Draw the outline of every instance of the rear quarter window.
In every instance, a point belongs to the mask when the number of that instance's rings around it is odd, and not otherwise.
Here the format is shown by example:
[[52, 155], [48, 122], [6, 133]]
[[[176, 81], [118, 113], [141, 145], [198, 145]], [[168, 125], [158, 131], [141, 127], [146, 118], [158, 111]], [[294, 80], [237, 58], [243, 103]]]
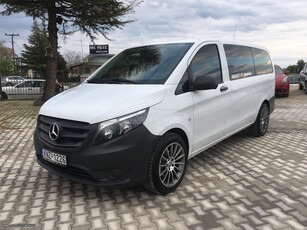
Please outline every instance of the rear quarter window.
[[259, 49], [255, 48], [252, 48], [252, 51], [255, 63], [256, 75], [268, 74], [273, 72], [273, 68], [271, 59], [268, 53], [264, 50]]
[[256, 72], [255, 69], [254, 61], [251, 48], [250, 47], [235, 45], [224, 45], [229, 71], [230, 79], [234, 80], [251, 76], [255, 75]]

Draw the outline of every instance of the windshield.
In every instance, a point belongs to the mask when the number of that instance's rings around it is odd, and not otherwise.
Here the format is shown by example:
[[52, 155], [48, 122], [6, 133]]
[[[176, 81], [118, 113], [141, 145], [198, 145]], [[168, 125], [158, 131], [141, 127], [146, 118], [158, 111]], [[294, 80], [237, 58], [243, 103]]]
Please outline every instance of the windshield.
[[175, 44], [167, 44], [146, 46], [128, 49], [120, 53], [102, 68], [95, 72], [91, 78], [87, 82], [101, 84], [105, 83], [114, 84], [164, 84], [165, 82], [183, 57], [192, 45], [192, 43], [177, 43]]

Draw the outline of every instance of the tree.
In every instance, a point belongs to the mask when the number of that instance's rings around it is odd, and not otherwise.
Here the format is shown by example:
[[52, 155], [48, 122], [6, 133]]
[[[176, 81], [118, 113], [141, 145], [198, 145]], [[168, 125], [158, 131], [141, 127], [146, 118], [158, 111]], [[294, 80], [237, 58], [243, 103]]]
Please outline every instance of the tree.
[[82, 61], [81, 57], [81, 53], [80, 52], [72, 51], [69, 50], [64, 53], [64, 57], [68, 65], [73, 65], [79, 63], [83, 62]]
[[290, 72], [288, 73], [298, 73], [299, 72], [298, 69], [297, 65], [291, 65], [289, 66], [288, 66], [286, 70]]
[[298, 60], [297, 64], [298, 70], [299, 73], [303, 68], [305, 64], [304, 60], [303, 59], [299, 59], [301, 60]]
[[5, 47], [2, 41], [0, 41], [0, 77], [2, 76], [6, 76], [11, 75], [13, 74], [13, 70], [14, 66], [12, 60], [12, 50], [9, 48]]
[[291, 73], [299, 73], [303, 68], [305, 64], [305, 61], [303, 59], [299, 59], [301, 60], [298, 60], [296, 65], [291, 65], [287, 67], [287, 70]]
[[[24, 51], [22, 51], [22, 61], [25, 65], [24, 67], [28, 69], [32, 69], [40, 76], [46, 79], [47, 77], [47, 63], [46, 48], [48, 45], [48, 32], [46, 28], [46, 25], [43, 20], [40, 24], [38, 20], [34, 20], [34, 22], [32, 26], [31, 33], [28, 39], [29, 45], [24, 44]], [[67, 71], [66, 62], [59, 52], [57, 52], [57, 60], [58, 58], [57, 67], [57, 72], [66, 73]]]
[[48, 31], [47, 31], [45, 23], [43, 21], [40, 25], [37, 20], [34, 20], [34, 22], [32, 26], [31, 33], [29, 36], [28, 41], [29, 45], [25, 44], [24, 45], [24, 52], [23, 50], [21, 54], [22, 58], [22, 61], [27, 69], [33, 69], [36, 73], [44, 78], [46, 78], [47, 65], [47, 56], [45, 55], [46, 51], [45, 49], [48, 45]]
[[24, 12], [28, 16], [48, 21], [48, 46], [46, 47], [47, 63], [46, 82], [43, 95], [42, 102], [47, 100], [54, 95], [55, 89], [55, 84], [57, 68], [57, 55], [55, 55], [58, 48], [58, 25], [61, 25], [61, 32], [65, 34], [69, 34], [79, 30], [80, 31], [86, 34], [93, 40], [95, 39], [95, 35], [101, 34], [106, 38], [109, 31], [115, 28], [121, 28], [128, 23], [134, 22], [132, 20], [124, 18], [125, 15], [132, 13], [134, 8], [140, 3], [139, 0], [125, 0], [121, 1], [117, 0], [48, 0], [27, 0], [23, 1], [17, 0], [0, 0], [0, 4], [4, 5], [5, 10], [1, 13], [4, 15], [9, 15], [16, 13]]

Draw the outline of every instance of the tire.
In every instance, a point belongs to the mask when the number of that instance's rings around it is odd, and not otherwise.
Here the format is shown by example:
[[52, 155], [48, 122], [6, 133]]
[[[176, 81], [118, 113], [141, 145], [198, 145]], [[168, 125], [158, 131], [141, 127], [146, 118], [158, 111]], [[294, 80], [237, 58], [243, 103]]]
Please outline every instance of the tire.
[[307, 83], [305, 83], [305, 94], [307, 94]]
[[184, 176], [186, 168], [187, 160], [187, 148], [186, 144], [183, 140], [178, 134], [172, 133], [167, 133], [161, 137], [154, 150], [149, 161], [148, 170], [147, 181], [145, 185], [145, 188], [150, 191], [157, 194], [167, 194], [176, 190], [176, 189], [180, 184]]
[[261, 106], [259, 111], [257, 117], [256, 121], [250, 126], [249, 130], [252, 136], [259, 137], [264, 135], [267, 131], [269, 123], [269, 108], [267, 104], [265, 103], [264, 102]]
[[301, 83], [299, 81], [299, 90], [303, 90], [303, 87]]
[[3, 100], [4, 100], [8, 99], [7, 94], [4, 92], [2, 92], [1, 96], [0, 94], [1, 98], [0, 99]]
[[13, 85], [10, 81], [8, 84], [7, 82], [5, 86], [13, 86]]
[[285, 93], [287, 94], [284, 94], [284, 97], [289, 97], [289, 93]]

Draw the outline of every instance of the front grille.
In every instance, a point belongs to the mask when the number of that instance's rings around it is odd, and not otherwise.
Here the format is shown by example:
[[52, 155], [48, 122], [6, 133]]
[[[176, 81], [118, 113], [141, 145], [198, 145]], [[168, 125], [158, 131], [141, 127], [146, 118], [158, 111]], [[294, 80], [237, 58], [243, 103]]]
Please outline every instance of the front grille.
[[[38, 130], [38, 134], [42, 141], [46, 142], [50, 145], [57, 147], [61, 147], [73, 149], [74, 148], [80, 148], [88, 136], [90, 131], [91, 127], [89, 123], [73, 121], [69, 120], [61, 119], [45, 116], [40, 115], [38, 118], [38, 125], [37, 123]], [[60, 128], [60, 134], [58, 139], [54, 141], [49, 137], [49, 132], [50, 126], [55, 122]]]

